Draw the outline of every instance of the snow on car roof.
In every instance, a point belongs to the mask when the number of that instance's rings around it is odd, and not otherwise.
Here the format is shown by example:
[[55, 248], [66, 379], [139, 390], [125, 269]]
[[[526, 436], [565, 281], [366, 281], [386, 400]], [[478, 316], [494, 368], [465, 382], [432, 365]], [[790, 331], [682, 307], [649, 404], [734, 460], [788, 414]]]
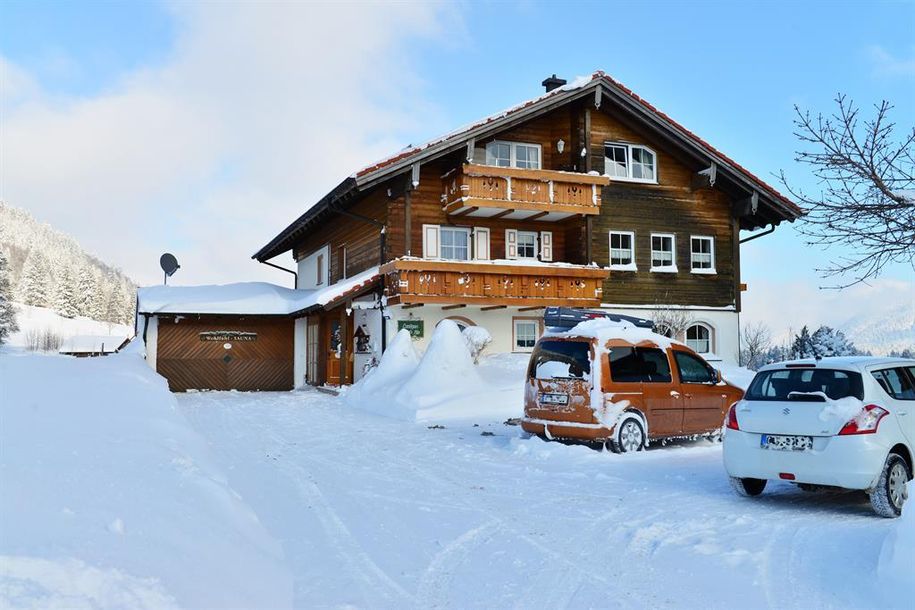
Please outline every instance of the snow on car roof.
[[355, 292], [374, 282], [379, 276], [377, 266], [366, 271], [321, 289], [306, 290], [286, 288], [266, 282], [249, 282], [220, 285], [173, 286], [153, 286], [138, 288], [138, 313], [144, 313], [266, 315], [287, 315], [308, 309], [315, 306], [323, 306], [351, 292]]
[[806, 366], [826, 368], [845, 368], [856, 369], [867, 366], [879, 365], [915, 365], [915, 360], [902, 358], [866, 356], [834, 356], [832, 357], [824, 357], [818, 360], [813, 358], [798, 359], [769, 364], [759, 369], [759, 371], [777, 370], [792, 366]]
[[668, 337], [653, 332], [645, 328], [640, 328], [626, 322], [621, 322], [603, 318], [597, 318], [583, 322], [568, 330], [547, 329], [543, 336], [548, 337], [596, 339], [600, 345], [606, 346], [609, 341], [620, 340], [636, 345], [640, 343], [650, 342], [665, 350], [674, 345], [687, 347], [682, 343]]

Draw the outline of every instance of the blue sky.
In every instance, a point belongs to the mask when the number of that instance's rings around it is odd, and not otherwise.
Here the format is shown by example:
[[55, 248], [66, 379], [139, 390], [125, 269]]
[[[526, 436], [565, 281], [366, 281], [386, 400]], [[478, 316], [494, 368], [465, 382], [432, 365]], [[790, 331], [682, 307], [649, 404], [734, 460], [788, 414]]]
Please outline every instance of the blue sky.
[[[894, 119], [903, 127], [915, 125], [915, 5], [911, 2], [672, 2], [606, 3], [470, 2], [451, 5], [304, 5], [6, 2], [0, 5], [0, 55], [5, 60], [4, 116], [12, 144], [6, 145], [2, 197], [61, 228], [143, 282], [157, 279], [154, 253], [169, 248], [184, 254], [185, 281], [284, 280], [248, 261], [248, 255], [341, 178], [372, 158], [433, 136], [538, 94], [541, 80], [551, 72], [567, 78], [603, 69], [766, 180], [783, 167], [798, 185], [811, 186], [804, 170], [793, 163], [792, 105], [829, 112], [834, 94], [843, 91], [865, 108], [885, 98], [895, 103]], [[742, 251], [748, 313], [772, 322], [779, 296], [787, 290], [817, 301], [821, 309], [799, 307], [794, 323], [814, 317], [837, 298], [815, 289], [828, 283], [813, 272], [839, 253], [809, 249], [790, 226], [749, 245]], [[876, 298], [912, 303], [912, 268], [897, 265], [870, 294], [862, 288], [844, 294], [861, 305]], [[53, 177], [38, 150], [18, 151], [16, 135], [28, 127], [32, 145], [53, 151], [49, 163], [61, 169], [60, 191], [38, 184], [39, 169]], [[103, 239], [120, 223], [124, 240]], [[230, 253], [216, 253], [226, 243], [239, 246]], [[162, 215], [147, 214], [152, 205], [164, 210]], [[325, 101], [342, 95], [344, 104]], [[850, 305], [840, 315], [857, 313]]]

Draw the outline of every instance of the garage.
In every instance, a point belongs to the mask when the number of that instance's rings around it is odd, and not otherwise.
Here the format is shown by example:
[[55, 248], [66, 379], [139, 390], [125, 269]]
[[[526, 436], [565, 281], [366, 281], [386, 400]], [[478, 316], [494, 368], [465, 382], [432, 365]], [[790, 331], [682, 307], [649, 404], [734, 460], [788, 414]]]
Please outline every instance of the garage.
[[137, 334], [143, 337], [147, 363], [167, 380], [171, 390], [177, 392], [192, 390], [284, 391], [294, 388], [295, 321], [293, 313], [311, 302], [313, 294], [264, 283], [241, 283], [215, 286], [157, 286], [138, 289]]

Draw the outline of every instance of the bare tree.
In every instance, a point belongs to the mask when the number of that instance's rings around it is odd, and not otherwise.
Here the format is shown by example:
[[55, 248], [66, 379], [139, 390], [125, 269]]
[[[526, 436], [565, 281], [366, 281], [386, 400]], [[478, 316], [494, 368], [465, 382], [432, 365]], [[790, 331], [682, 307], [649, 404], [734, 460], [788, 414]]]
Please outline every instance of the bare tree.
[[755, 370], [765, 363], [766, 356], [772, 346], [771, 332], [768, 326], [760, 321], [755, 323], [748, 324], [743, 327], [742, 336], [742, 348], [740, 354], [740, 365]]
[[845, 244], [853, 254], [839, 259], [833, 266], [818, 270], [825, 276], [844, 276], [838, 287], [842, 288], [877, 276], [886, 265], [895, 262], [912, 262], [915, 255], [915, 190], [915, 159], [913, 155], [914, 131], [897, 131], [888, 116], [893, 107], [886, 100], [875, 106], [875, 118], [860, 122], [858, 108], [842, 94], [835, 98], [837, 110], [832, 116], [814, 115], [795, 106], [795, 135], [807, 150], [797, 150], [795, 160], [810, 167], [822, 189], [817, 195], [791, 186], [782, 170], [781, 183], [808, 213], [799, 229], [808, 239], [808, 243], [828, 246]]
[[655, 305], [653, 315], [654, 331], [660, 334], [673, 338], [681, 338], [693, 321], [692, 314], [687, 310], [679, 308], [673, 308], [658, 301]]

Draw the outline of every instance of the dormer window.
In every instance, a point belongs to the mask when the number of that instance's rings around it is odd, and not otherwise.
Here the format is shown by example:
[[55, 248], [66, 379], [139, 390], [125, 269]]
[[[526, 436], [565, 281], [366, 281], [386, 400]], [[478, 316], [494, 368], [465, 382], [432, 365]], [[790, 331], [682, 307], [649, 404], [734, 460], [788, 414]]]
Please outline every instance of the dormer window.
[[539, 144], [499, 141], [494, 141], [486, 144], [486, 164], [491, 166], [504, 167], [514, 167], [524, 169], [541, 169], [541, 148]]
[[657, 177], [656, 154], [650, 149], [644, 146], [625, 143], [606, 142], [605, 147], [605, 175], [615, 179], [637, 182], [657, 183]]

